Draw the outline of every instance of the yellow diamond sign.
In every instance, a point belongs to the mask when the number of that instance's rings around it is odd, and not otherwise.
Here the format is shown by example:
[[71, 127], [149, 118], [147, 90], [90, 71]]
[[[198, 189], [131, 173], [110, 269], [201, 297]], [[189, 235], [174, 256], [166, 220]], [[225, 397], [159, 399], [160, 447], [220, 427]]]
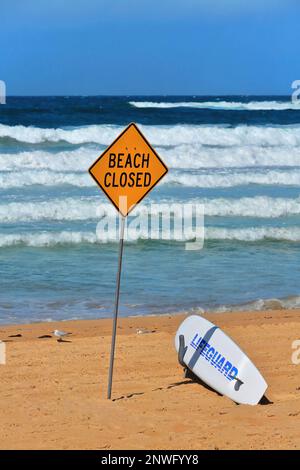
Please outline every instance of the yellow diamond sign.
[[90, 174], [118, 210], [123, 216], [127, 216], [132, 209], [149, 193], [168, 171], [166, 166], [136, 125], [132, 122], [102, 154], [89, 169]]

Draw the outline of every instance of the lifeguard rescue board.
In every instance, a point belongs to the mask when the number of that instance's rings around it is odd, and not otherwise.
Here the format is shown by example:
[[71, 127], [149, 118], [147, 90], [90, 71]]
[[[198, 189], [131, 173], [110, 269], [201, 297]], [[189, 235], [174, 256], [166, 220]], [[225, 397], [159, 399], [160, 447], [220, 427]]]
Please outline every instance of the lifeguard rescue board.
[[231, 338], [223, 332], [220, 328], [204, 318], [196, 315], [192, 315], [185, 319], [179, 327], [175, 337], [175, 345], [177, 352], [179, 351], [180, 339], [181, 334], [184, 338], [184, 345], [186, 348], [183, 358], [183, 363], [201, 380], [210, 387], [219, 393], [228, 397], [236, 403], [254, 405], [258, 404], [267, 389], [267, 384], [260, 372], [249, 358]]

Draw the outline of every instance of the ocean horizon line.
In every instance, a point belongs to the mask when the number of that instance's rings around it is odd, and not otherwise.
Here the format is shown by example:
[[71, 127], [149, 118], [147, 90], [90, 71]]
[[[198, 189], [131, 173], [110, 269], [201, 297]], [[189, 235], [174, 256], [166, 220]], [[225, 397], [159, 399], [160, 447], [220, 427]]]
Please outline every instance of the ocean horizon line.
[[247, 97], [256, 98], [264, 98], [268, 97], [273, 98], [273, 97], [282, 98], [291, 98], [291, 94], [248, 94], [250, 93], [244, 94], [202, 94], [193, 93], [189, 94], [38, 94], [34, 95], [28, 94], [29, 95], [15, 94], [8, 94], [6, 98], [45, 98], [50, 97], [57, 98], [70, 97], [79, 98], [83, 97], [92, 98], [100, 98], [104, 97], [110, 98], [114, 97], [118, 98], [139, 97], [149, 97], [178, 98], [184, 97], [193, 98], [205, 98], [209, 97], [222, 98], [226, 97], [227, 98], [249, 98]]

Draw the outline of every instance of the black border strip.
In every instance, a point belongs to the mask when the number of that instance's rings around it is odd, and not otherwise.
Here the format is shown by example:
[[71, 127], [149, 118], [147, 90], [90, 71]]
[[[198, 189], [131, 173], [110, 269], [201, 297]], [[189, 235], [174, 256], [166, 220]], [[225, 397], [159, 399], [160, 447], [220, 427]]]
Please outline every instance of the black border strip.
[[[126, 450], [63, 450], [12, 450], [8, 451], [4, 450], [0, 451], [1, 464], [5, 464], [16, 462], [23, 466], [29, 463], [38, 464], [39, 469], [48, 462], [56, 462], [60, 463], [65, 460], [67, 464], [73, 461], [75, 464], [94, 465], [97, 470], [106, 468], [117, 467], [114, 463], [114, 459], [120, 459], [119, 464], [121, 468], [134, 470], [140, 468], [145, 468], [145, 464], [150, 464], [149, 469], [154, 465], [163, 465], [171, 468], [174, 464], [180, 464], [179, 456], [184, 456], [182, 464], [191, 468], [197, 469], [202, 468], [208, 463], [214, 462], [223, 467], [225, 462], [232, 466], [241, 465], [242, 459], [247, 458], [248, 464], [264, 464], [268, 465], [274, 456], [278, 462], [286, 467], [289, 463], [296, 466], [299, 462], [299, 451], [293, 452], [285, 450], [218, 450], [216, 447], [215, 450]], [[128, 460], [126, 463], [126, 457], [130, 457], [135, 460], [133, 465], [128, 465]], [[170, 458], [164, 460], [165, 456]]]

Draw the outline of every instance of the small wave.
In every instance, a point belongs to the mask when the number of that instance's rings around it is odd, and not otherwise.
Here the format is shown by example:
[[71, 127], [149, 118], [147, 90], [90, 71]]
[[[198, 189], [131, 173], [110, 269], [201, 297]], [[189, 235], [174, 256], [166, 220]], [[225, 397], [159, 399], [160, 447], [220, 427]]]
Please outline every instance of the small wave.
[[250, 172], [214, 173], [203, 173], [199, 174], [181, 173], [175, 172], [171, 173], [163, 180], [163, 184], [180, 185], [188, 187], [211, 188], [221, 188], [250, 185], [263, 185], [269, 186], [273, 185], [294, 186], [300, 186], [300, 170], [288, 171], [283, 171], [269, 170], [264, 172]]
[[194, 101], [188, 102], [156, 102], [144, 101], [142, 102], [132, 101], [128, 104], [137, 108], [151, 108], [168, 109], [182, 107], [202, 109], [231, 110], [242, 110], [255, 111], [264, 110], [262, 111], [271, 110], [300, 110], [300, 104], [289, 101], [255, 101], [247, 102], [225, 101], [216, 101], [198, 102]]
[[207, 227], [205, 230], [205, 240], [233, 240], [247, 242], [255, 242], [267, 240], [281, 241], [300, 242], [300, 228], [292, 227], [288, 228], [282, 227], [252, 227], [248, 228], [234, 229], [214, 227]]
[[[158, 204], [151, 203], [151, 199], [145, 204], [138, 205], [132, 213], [132, 216], [158, 215], [161, 211], [170, 208], [170, 213], [176, 216], [182, 217], [182, 204], [204, 205], [204, 216], [235, 217], [277, 218], [300, 214], [300, 197], [295, 199], [287, 198], [274, 198], [263, 196], [257, 196], [255, 197], [247, 197], [239, 199], [229, 198], [177, 200], [171, 200], [164, 199]], [[28, 222], [49, 220], [58, 221], [98, 220], [104, 216], [112, 217], [116, 216], [116, 211], [113, 205], [107, 202], [102, 202], [98, 198], [76, 198], [56, 199], [44, 201], [26, 202], [12, 202], [0, 205], [0, 223], [7, 223]]]
[[224, 312], [239, 311], [256, 311], [273, 310], [292, 309], [296, 309], [300, 308], [300, 296], [288, 296], [280, 299], [276, 298], [268, 299], [259, 299], [245, 303], [237, 305], [225, 306], [220, 307], [215, 311], [220, 313]]
[[[270, 147], [248, 146], [226, 147], [222, 148], [218, 147], [207, 147], [197, 144], [184, 144], [168, 149], [158, 146], [157, 145], [156, 149], [168, 166], [170, 168], [192, 169], [209, 168], [221, 168], [266, 167], [278, 167], [282, 166], [287, 167], [293, 167], [300, 166], [300, 147]], [[59, 172], [86, 172], [89, 167], [101, 152], [100, 150], [81, 147], [79, 149], [54, 153], [43, 151], [29, 151], [12, 154], [0, 154], [0, 165], [1, 171], [36, 170], [49, 170]]]
[[97, 243], [97, 235], [93, 232], [78, 232], [65, 231], [61, 232], [41, 232], [17, 234], [0, 234], [0, 247], [5, 247], [22, 245], [26, 246], [35, 247], [52, 247], [58, 245], [63, 245], [67, 244], [72, 245], [76, 245], [86, 243], [93, 244]]
[[[292, 147], [300, 145], [300, 134], [298, 126], [280, 126], [276, 127], [256, 126], [246, 126], [242, 125], [235, 127], [199, 125], [181, 125], [177, 124], [172, 126], [151, 126], [139, 125], [141, 130], [149, 140], [153, 146], [175, 146], [183, 144], [193, 144], [225, 147], [242, 146], [259, 146], [270, 147], [283, 146]], [[7, 138], [13, 139], [19, 142], [38, 144], [50, 142], [66, 142], [75, 145], [93, 143], [107, 146], [124, 130], [124, 126], [108, 125], [94, 125], [70, 129], [29, 127], [23, 126], [11, 126], [0, 124], [0, 139]]]
[[[0, 234], [0, 247], [16, 246], [20, 245], [34, 247], [53, 247], [59, 245], [101, 244], [110, 243], [117, 243], [119, 239], [117, 229], [93, 232], [70, 231], [54, 232], [39, 232], [7, 234]], [[300, 228], [266, 227], [252, 227], [245, 229], [231, 229], [215, 227], [206, 227], [204, 240], [226, 240], [246, 242], [277, 241], [296, 242], [300, 242]], [[195, 230], [192, 228], [186, 228], [182, 234], [182, 230], [175, 230], [171, 232], [171, 237], [169, 230], [165, 232], [159, 231], [149, 233], [147, 229], [138, 230], [129, 226], [125, 231], [125, 240], [131, 242], [143, 241], [147, 240], [156, 241], [182, 241], [182, 242], [195, 240]], [[201, 235], [199, 231], [199, 239]]]
[[204, 214], [207, 216], [215, 216], [228, 217], [232, 216], [237, 217], [272, 218], [277, 218], [300, 214], [300, 197], [295, 199], [289, 198], [274, 198], [263, 196], [258, 196], [254, 197], [245, 197], [240, 199], [222, 198], [201, 201], [204, 205]]
[[281, 147], [247, 146], [226, 147], [222, 148], [218, 147], [206, 147], [202, 145], [194, 144], [179, 145], [171, 149], [161, 149], [157, 146], [157, 150], [164, 159], [170, 168], [194, 169], [207, 168], [217, 168], [270, 167], [274, 166], [278, 167], [282, 166], [286, 167], [291, 166], [295, 167], [300, 166], [300, 147]]
[[[300, 186], [300, 170], [268, 170], [257, 172], [249, 171], [239, 172], [235, 171], [229, 172], [209, 172], [207, 170], [198, 174], [193, 174], [189, 172], [183, 172], [177, 171], [171, 172], [161, 181], [160, 185], [179, 185], [187, 187], [210, 188], [221, 188], [250, 185], [273, 185], [296, 186]], [[4, 172], [0, 173], [0, 185], [1, 189], [17, 188], [40, 185], [57, 187], [67, 185], [77, 187], [94, 187], [95, 183], [88, 173], [77, 173], [55, 172], [44, 170], [29, 170], [17, 173], [13, 172]]]
[[24, 171], [19, 173], [7, 172], [0, 173], [0, 185], [1, 189], [17, 188], [37, 185], [48, 186], [56, 186], [67, 185], [79, 187], [90, 187], [96, 185], [88, 174], [70, 173], [65, 173], [46, 171]]
[[[53, 247], [59, 245], [101, 244], [112, 243], [117, 243], [119, 240], [118, 232], [116, 228], [110, 230], [101, 232], [100, 230], [93, 232], [77, 232], [73, 231], [51, 232], [37, 232], [14, 234], [0, 234], [0, 247], [16, 246], [45, 247]], [[130, 242], [136, 242], [140, 240], [164, 240], [166, 241], [170, 239], [169, 231], [165, 232], [151, 231], [151, 239], [148, 230], [138, 230], [129, 227], [125, 229], [125, 234], [124, 239]], [[187, 241], [195, 238], [195, 234], [192, 229], [183, 236], [181, 231], [173, 232], [172, 237], [172, 241]]]
[[98, 150], [82, 147], [78, 149], [69, 151], [63, 151], [55, 153], [44, 151], [28, 151], [11, 154], [12, 153], [0, 153], [0, 171], [17, 171], [21, 169], [30, 170], [49, 170], [59, 172], [81, 172], [86, 171], [93, 162], [102, 152]]
[[[81, 198], [67, 198], [62, 200], [56, 199], [56, 200], [29, 202], [12, 202], [0, 205], [0, 222], [5, 223], [28, 222], [48, 220], [61, 221], [74, 221], [94, 219], [101, 216], [99, 200], [93, 200]], [[111, 204], [104, 204], [103, 211], [112, 211], [108, 213], [117, 212]]]
[[123, 128], [119, 126], [109, 125], [93, 125], [71, 129], [51, 128], [41, 128], [30, 126], [24, 126], [20, 125], [16, 126], [11, 126], [0, 124], [0, 138], [9, 138], [21, 142], [35, 144], [46, 142], [52, 142], [56, 143], [61, 142], [67, 142], [71, 144], [85, 144], [91, 142], [102, 144], [107, 144], [114, 140]]

